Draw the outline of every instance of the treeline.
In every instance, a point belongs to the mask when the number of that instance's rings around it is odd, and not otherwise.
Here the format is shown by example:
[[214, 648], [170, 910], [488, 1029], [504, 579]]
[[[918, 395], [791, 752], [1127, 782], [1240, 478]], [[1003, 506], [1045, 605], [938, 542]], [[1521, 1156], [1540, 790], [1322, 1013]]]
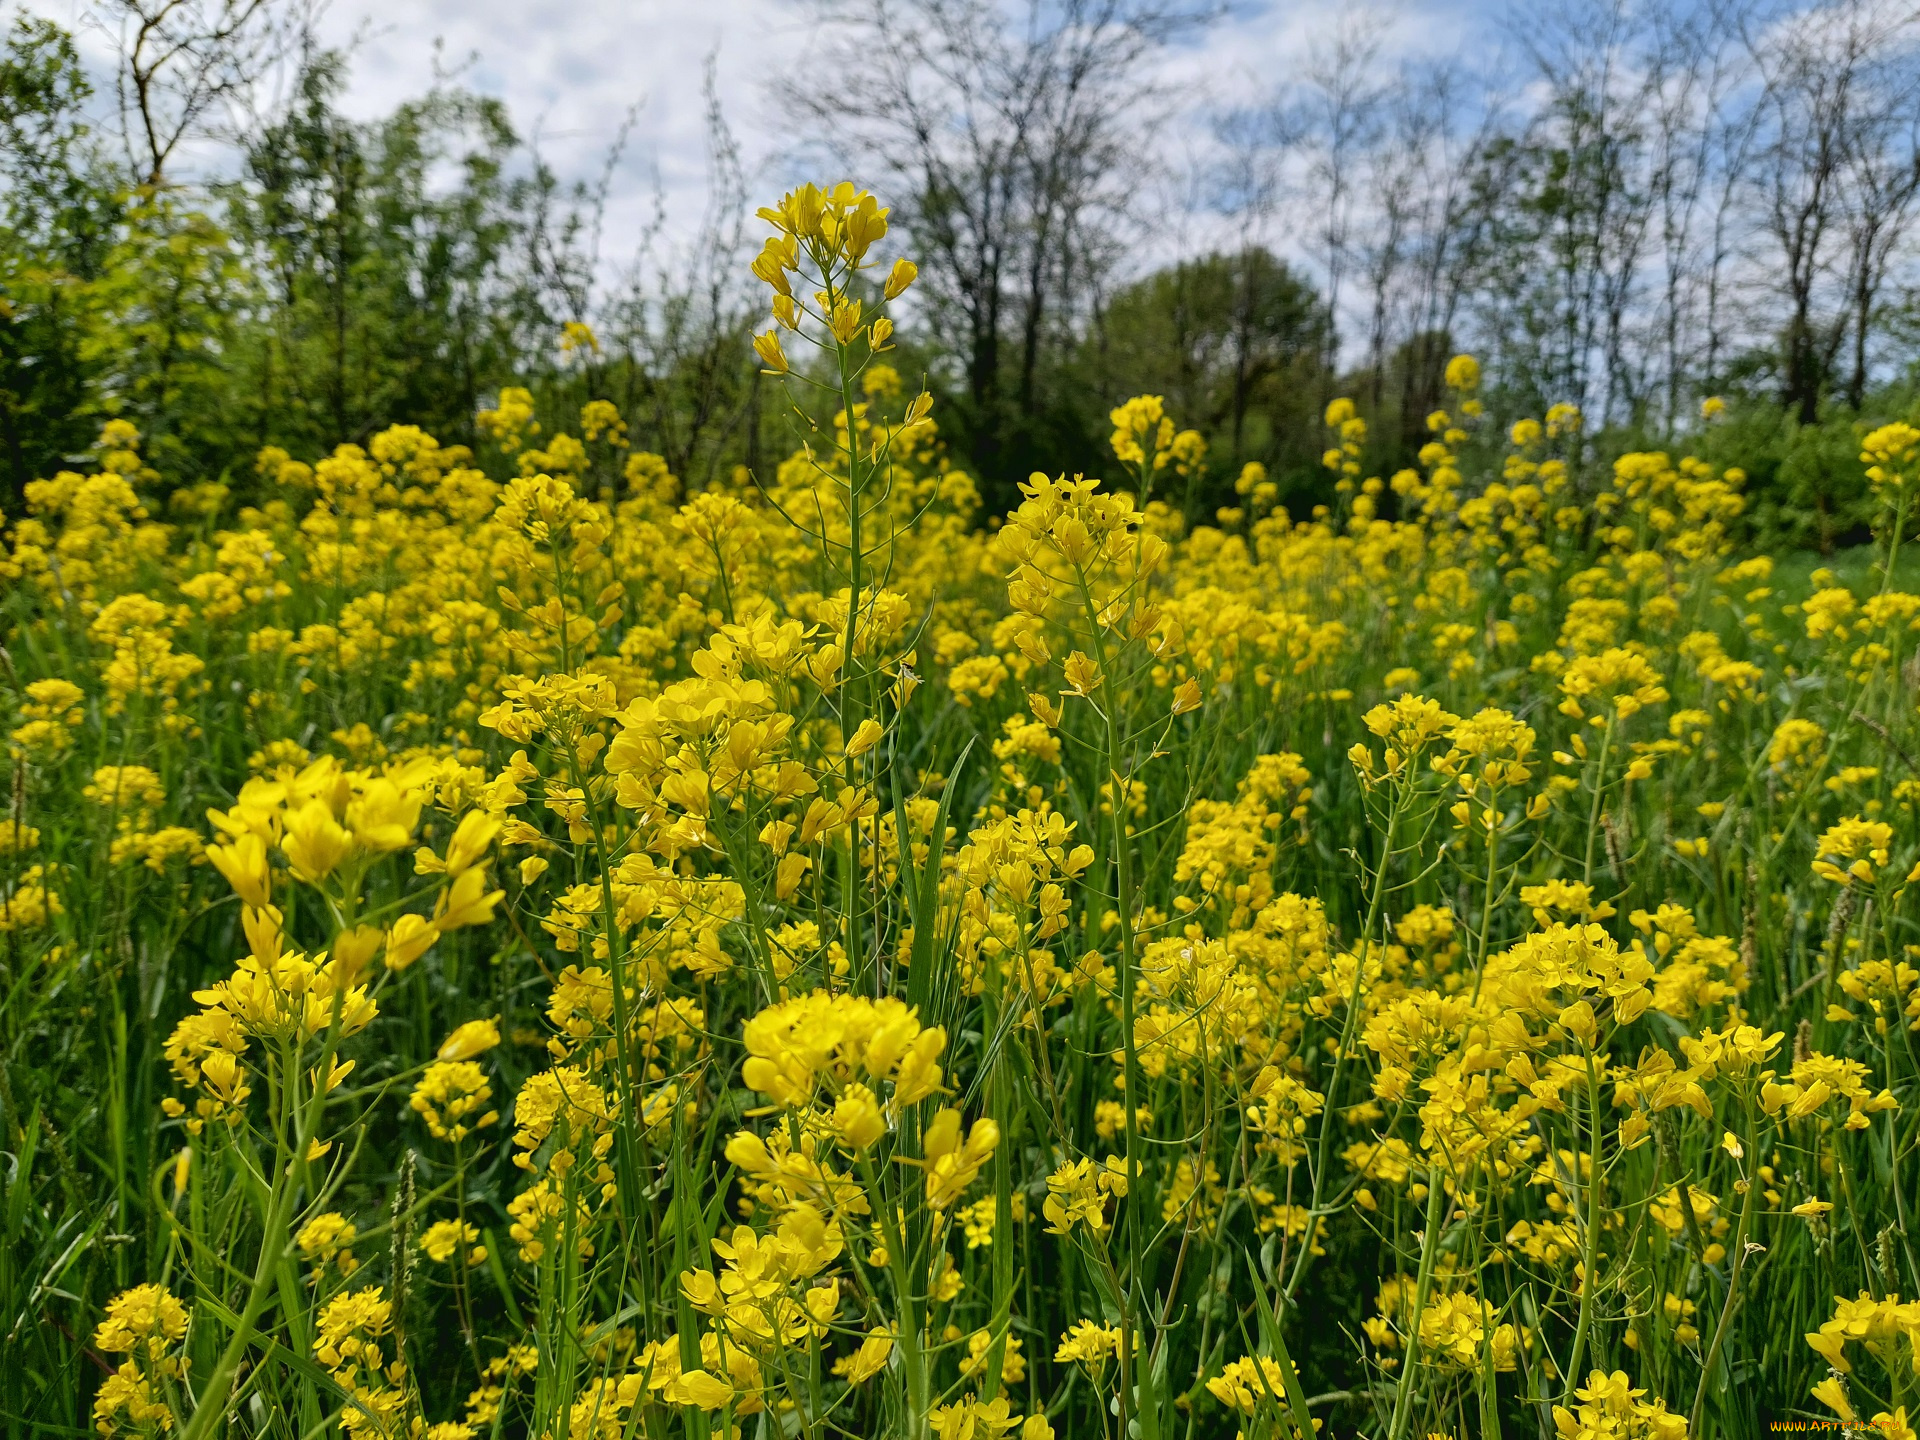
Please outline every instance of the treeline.
[[[210, 479], [245, 484], [254, 453], [268, 443], [311, 456], [398, 422], [418, 424], [450, 442], [475, 440], [474, 416], [507, 384], [532, 383], [557, 402], [573, 392], [603, 394], [648, 423], [646, 442], [691, 477], [710, 470], [728, 444], [740, 451], [741, 416], [755, 388], [735, 284], [724, 271], [739, 234], [691, 250], [716, 257], [702, 269], [669, 271], [603, 298], [594, 253], [595, 195], [560, 181], [529, 149], [498, 102], [446, 85], [370, 124], [341, 113], [345, 61], [294, 36], [289, 99], [244, 132], [233, 173], [195, 184], [172, 183], [166, 126], [122, 113], [117, 136], [96, 126], [97, 98], [70, 36], [41, 19], [14, 16], [0, 61], [0, 461], [11, 494], [89, 447], [103, 417], [121, 413], [142, 427], [148, 460], [175, 486]], [[593, 315], [613, 349], [563, 358], [556, 343], [564, 325]], [[719, 178], [732, 186], [735, 232], [743, 195], [724, 129], [715, 129]]]
[[[1392, 33], [1363, 18], [1346, 22], [1269, 101], [1232, 116], [1225, 131], [1239, 184], [1229, 203], [1265, 226], [1294, 205], [1311, 218], [1300, 234], [1341, 322], [1348, 356], [1362, 349], [1361, 389], [1378, 403], [1415, 396], [1408, 370], [1432, 382], [1434, 335], [1475, 350], [1498, 381], [1509, 413], [1574, 400], [1613, 447], [1664, 442], [1693, 427], [1711, 396], [1732, 402], [1723, 430], [1696, 443], [1751, 459], [1764, 520], [1791, 540], [1823, 544], [1864, 536], [1868, 509], [1852, 468], [1863, 417], [1908, 415], [1913, 405], [1916, 323], [1914, 213], [1920, 188], [1920, 11], [1881, 0], [1709, 0], [1690, 6], [1613, 0], [1551, 0], [1512, 9], [1490, 38], [1501, 63], [1427, 55], [1392, 67], [1380, 63]], [[1401, 407], [1408, 434], [1431, 389]]]
[[[804, 76], [859, 74], [857, 86], [794, 81], [773, 92], [801, 145], [793, 169], [854, 175], [893, 205], [897, 237], [925, 277], [899, 362], [936, 386], [946, 440], [997, 502], [1032, 468], [1102, 470], [1109, 408], [1132, 393], [1158, 393], [1214, 443], [1206, 474], [1185, 498], [1197, 514], [1225, 502], [1244, 463], [1262, 462], [1295, 505], [1322, 494], [1320, 408], [1351, 392], [1373, 419], [1373, 464], [1391, 470], [1423, 444], [1447, 357], [1468, 348], [1483, 358], [1495, 411], [1518, 415], [1571, 399], [1586, 411], [1591, 453], [1681, 440], [1748, 465], [1762, 520], [1790, 543], [1842, 544], [1861, 524], [1855, 426], [1911, 410], [1919, 320], [1912, 224], [1920, 183], [1920, 31], [1912, 12], [1875, 0], [1713, 0], [1691, 7], [1595, 0], [1531, 7], [1444, 52], [1354, 11], [1277, 85], [1227, 73], [1204, 87], [1172, 78], [1233, 15], [1156, 0], [813, 0]], [[607, 185], [558, 177], [501, 106], [450, 81], [372, 123], [342, 113], [350, 57], [324, 49], [285, 0], [104, 0], [98, 14], [119, 45], [112, 83], [88, 73], [69, 34], [23, 12], [7, 20], [0, 60], [0, 469], [8, 499], [83, 453], [108, 414], [134, 420], [165, 483], [249, 485], [261, 445], [310, 456], [398, 421], [478, 444], [474, 418], [509, 384], [527, 384], [557, 426], [589, 396], [618, 403], [633, 437], [696, 487], [740, 464], [760, 471], [793, 443], [790, 419], [760, 382], [749, 341], [757, 316], [743, 280], [756, 240], [744, 163], [708, 74], [708, 204], [699, 219], [660, 213], [641, 236], [606, 233]], [[230, 160], [190, 175], [181, 157], [195, 146]], [[591, 326], [595, 343], [559, 344], [568, 324]], [[1700, 408], [1713, 395], [1729, 403], [1711, 428]]]

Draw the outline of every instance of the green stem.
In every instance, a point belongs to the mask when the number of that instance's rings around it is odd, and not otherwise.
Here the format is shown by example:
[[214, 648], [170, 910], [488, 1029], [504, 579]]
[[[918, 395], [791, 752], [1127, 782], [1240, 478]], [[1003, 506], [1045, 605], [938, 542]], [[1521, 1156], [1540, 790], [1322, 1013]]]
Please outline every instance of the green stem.
[[1596, 769], [1592, 803], [1587, 831], [1582, 883], [1591, 884], [1593, 869], [1595, 848], [1602, 816], [1602, 804], [1606, 780], [1606, 770], [1614, 732], [1615, 714], [1610, 712], [1604, 731]]
[[1388, 812], [1381, 858], [1376, 872], [1356, 955], [1355, 973], [1330, 1080], [1325, 1093], [1312, 1176], [1307, 1223], [1310, 1227], [1281, 1297], [1279, 1320], [1285, 1320], [1285, 1313], [1305, 1275], [1313, 1254], [1311, 1226], [1316, 1225], [1329, 1172], [1333, 1117], [1338, 1107], [1339, 1091], [1357, 1027], [1365, 970], [1365, 950], [1384, 905], [1386, 877], [1394, 852], [1395, 832], [1408, 791], [1397, 788]]
[[1441, 1209], [1444, 1188], [1438, 1168], [1430, 1165], [1428, 1171], [1428, 1191], [1420, 1265], [1414, 1302], [1409, 1321], [1406, 1361], [1399, 1380], [1388, 1440], [1401, 1440], [1410, 1417], [1415, 1374], [1421, 1362], [1421, 1321], [1431, 1290], [1434, 1268], [1439, 1248]]
[[1891, 590], [1907, 512], [1907, 494], [1903, 485], [1895, 510], [1895, 522], [1889, 538], [1888, 554], [1880, 593], [1883, 597]]
[[[1733, 1248], [1727, 1293], [1716, 1324], [1714, 1336], [1704, 1360], [1690, 1413], [1689, 1434], [1698, 1435], [1708, 1386], [1735, 1314], [1747, 1252], [1747, 1244], [1755, 1203], [1760, 1187], [1757, 1176], [1749, 1178]], [[1749, 1156], [1759, 1157], [1755, 1128], [1750, 1117], [1746, 1145]]]
[[1591, 1052], [1587, 1055], [1589, 1143], [1588, 1172], [1586, 1179], [1586, 1214], [1581, 1242], [1582, 1256], [1582, 1275], [1578, 1316], [1573, 1344], [1565, 1375], [1566, 1390], [1562, 1403], [1571, 1406], [1573, 1390], [1579, 1385], [1579, 1372], [1591, 1327], [1593, 1297], [1597, 1289], [1599, 1217], [1602, 1173], [1602, 1138], [1598, 1072]]
[[1134, 878], [1126, 818], [1131, 778], [1121, 773], [1120, 691], [1115, 670], [1111, 667], [1099, 617], [1085, 572], [1076, 565], [1076, 573], [1099, 673], [1109, 686], [1104, 708], [1104, 767], [1112, 796], [1112, 844], [1116, 873], [1116, 907], [1121, 953], [1119, 984], [1122, 1032], [1124, 1149], [1128, 1173], [1128, 1200], [1119, 1219], [1120, 1249], [1131, 1258], [1129, 1283], [1120, 1289], [1118, 1417], [1118, 1434], [1128, 1435], [1132, 1396], [1126, 1371], [1133, 1362], [1136, 1326], [1134, 1291], [1144, 1284], [1140, 1186], [1143, 1182], [1136, 1117], [1142, 1090], [1135, 1033], [1136, 938], [1134, 932]]

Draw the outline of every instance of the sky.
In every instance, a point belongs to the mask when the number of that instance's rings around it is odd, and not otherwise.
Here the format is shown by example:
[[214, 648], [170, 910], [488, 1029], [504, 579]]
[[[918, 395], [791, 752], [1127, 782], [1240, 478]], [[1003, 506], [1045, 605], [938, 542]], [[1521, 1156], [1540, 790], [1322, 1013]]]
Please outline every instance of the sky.
[[[768, 95], [771, 81], [806, 60], [811, 32], [802, 0], [330, 0], [319, 19], [320, 39], [351, 52], [350, 83], [343, 107], [356, 118], [372, 119], [430, 88], [437, 67], [457, 69], [463, 86], [505, 100], [514, 123], [563, 179], [595, 180], [628, 113], [637, 116], [611, 189], [605, 252], [616, 256], [653, 213], [657, 182], [672, 229], [697, 223], [706, 187], [704, 71], [712, 56], [728, 122], [740, 142], [752, 195], [772, 197], [796, 177], [797, 156]], [[1312, 47], [1332, 33], [1348, 0], [1230, 0], [1224, 18], [1162, 58], [1163, 78], [1205, 105], [1256, 99], [1305, 63]], [[1463, 37], [1468, 16], [1486, 0], [1407, 0], [1393, 12], [1383, 64], [1413, 50], [1448, 50]], [[112, 39], [89, 21], [88, 0], [24, 0], [26, 6], [72, 29], [111, 99]], [[1174, 147], [1201, 147], [1206, 133], [1195, 119], [1190, 132], [1167, 137]], [[217, 169], [225, 156], [202, 147], [193, 162]]]

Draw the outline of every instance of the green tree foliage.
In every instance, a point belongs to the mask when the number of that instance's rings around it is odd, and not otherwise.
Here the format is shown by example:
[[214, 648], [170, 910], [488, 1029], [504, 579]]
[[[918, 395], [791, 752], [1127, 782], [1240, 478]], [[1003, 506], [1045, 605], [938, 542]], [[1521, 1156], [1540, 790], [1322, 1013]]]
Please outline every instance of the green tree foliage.
[[1324, 366], [1332, 325], [1326, 305], [1310, 285], [1265, 248], [1253, 247], [1236, 254], [1214, 253], [1158, 271], [1117, 291], [1085, 342], [1079, 361], [1089, 405], [1111, 406], [1137, 393], [1163, 394], [1172, 410], [1218, 441], [1212, 468], [1219, 483], [1196, 502], [1222, 504], [1242, 463], [1262, 462], [1276, 477], [1304, 482], [1317, 476], [1320, 433], [1317, 411], [1330, 395], [1331, 377]]
[[[471, 439], [473, 416], [487, 390], [512, 378], [521, 342], [541, 319], [514, 270], [526, 188], [506, 176], [517, 141], [499, 102], [441, 89], [373, 123], [357, 124], [341, 114], [336, 103], [346, 76], [340, 56], [322, 53], [301, 69], [294, 103], [248, 149], [243, 179], [224, 190], [236, 233], [253, 260], [262, 303], [259, 322], [248, 328], [235, 377], [245, 388], [234, 400], [256, 440], [308, 453], [344, 440], [357, 440], [404, 415], [445, 438]], [[459, 178], [450, 186], [436, 186], [435, 175], [449, 170]]]
[[47, 21], [17, 15], [0, 42], [0, 483], [16, 498], [28, 480], [51, 471], [64, 456], [85, 447], [94, 428], [85, 418], [93, 388], [93, 299], [89, 288], [110, 261], [115, 221], [113, 169], [95, 144], [83, 117], [91, 89], [71, 37]]
[[[999, 510], [1033, 469], [1109, 474], [1108, 411], [1134, 394], [1156, 394], [1214, 440], [1181, 496], [1193, 520], [1211, 519], [1245, 463], [1260, 462], [1295, 511], [1329, 499], [1318, 413], [1334, 393], [1352, 394], [1370, 423], [1366, 471], [1391, 476], [1426, 445], [1448, 356], [1472, 348], [1503, 381], [1484, 398], [1497, 419], [1582, 403], [1582, 484], [1625, 450], [1700, 443], [1700, 400], [1719, 393], [1751, 474], [1752, 520], [1784, 544], [1830, 549], [1859, 539], [1862, 501], [1848, 455], [1871, 424], [1912, 415], [1913, 304], [1896, 268], [1920, 172], [1907, 164], [1899, 48], [1866, 68], [1859, 96], [1801, 55], [1756, 99], [1756, 71], [1709, 33], [1668, 35], [1639, 90], [1598, 60], [1606, 46], [1576, 27], [1544, 59], [1542, 99], [1517, 117], [1475, 116], [1446, 86], [1409, 85], [1395, 107], [1351, 128], [1269, 124], [1246, 156], [1250, 176], [1280, 161], [1259, 146], [1305, 145], [1304, 206], [1359, 205], [1331, 238], [1296, 235], [1312, 262], [1277, 255], [1279, 178], [1236, 185], [1220, 201], [1249, 243], [1152, 270], [1138, 266], [1116, 180], [1149, 142], [1145, 112], [1115, 103], [1037, 120], [1002, 76], [987, 88], [1010, 108], [970, 123], [1001, 148], [915, 150], [888, 193], [927, 273], [892, 360], [939, 391], [943, 435]], [[793, 435], [786, 404], [768, 404], [738, 286], [746, 182], [711, 74], [707, 83], [710, 202], [690, 241], [668, 246], [692, 217], [659, 213], [623, 270], [601, 230], [614, 167], [595, 186], [567, 185], [515, 131], [502, 104], [447, 84], [370, 121], [343, 112], [347, 59], [312, 45], [278, 57], [290, 81], [219, 180], [143, 185], [159, 161], [111, 130], [72, 38], [50, 22], [20, 15], [0, 27], [0, 510], [18, 515], [28, 483], [74, 466], [110, 416], [130, 420], [168, 484], [250, 486], [262, 445], [311, 461], [399, 421], [453, 442], [485, 446], [474, 420], [509, 385], [529, 388], [546, 434], [578, 432], [588, 400], [618, 405], [630, 440], [698, 489], [744, 465], [763, 478]], [[1055, 87], [1067, 32], [1021, 41], [987, 13], [925, 0], [956, 27], [930, 52], [904, 50], [852, 130], [835, 130], [847, 170], [875, 175], [906, 114], [947, 115], [954, 97], [926, 64], [943, 45], [996, 75], [1003, 46]], [[1145, 20], [1083, 63], [1132, 67], [1166, 38]], [[257, 66], [280, 21], [265, 15], [237, 74]], [[1782, 220], [1820, 202], [1801, 252]], [[1330, 81], [1346, 104], [1386, 105], [1371, 88]], [[861, 35], [884, 12], [826, 7]], [[1765, 292], [1776, 272], [1797, 284], [1785, 307]], [[593, 339], [560, 349], [567, 324], [590, 325]], [[1788, 257], [1753, 271], [1754, 246]]]

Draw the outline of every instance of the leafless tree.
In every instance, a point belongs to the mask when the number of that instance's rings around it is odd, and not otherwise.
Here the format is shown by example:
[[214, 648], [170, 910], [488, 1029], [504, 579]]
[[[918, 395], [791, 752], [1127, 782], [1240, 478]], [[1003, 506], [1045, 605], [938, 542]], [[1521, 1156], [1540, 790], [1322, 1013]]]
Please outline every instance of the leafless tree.
[[[1754, 180], [1785, 304], [1781, 327], [1782, 400], [1807, 424], [1817, 420], [1821, 394], [1859, 303], [1871, 306], [1886, 249], [1902, 227], [1912, 192], [1866, 156], [1879, 146], [1868, 138], [1880, 109], [1875, 96], [1876, 75], [1902, 40], [1910, 38], [1911, 12], [1876, 0], [1838, 0], [1749, 27], [1745, 39], [1764, 83]], [[1859, 281], [1847, 273], [1851, 260]]]
[[1857, 409], [1865, 397], [1869, 363], [1869, 340], [1874, 311], [1894, 257], [1908, 230], [1920, 184], [1920, 110], [1912, 102], [1920, 77], [1911, 49], [1891, 45], [1870, 69], [1843, 140], [1841, 179], [1846, 287], [1852, 354], [1845, 390], [1848, 403]]
[[1659, 355], [1660, 418], [1670, 427], [1680, 420], [1682, 392], [1690, 379], [1710, 385], [1719, 353], [1718, 300], [1733, 195], [1741, 171], [1754, 108], [1748, 91], [1753, 69], [1745, 51], [1735, 43], [1734, 17], [1747, 0], [1728, 0], [1693, 10], [1655, 9], [1648, 64], [1650, 190], [1655, 208], [1659, 247], [1658, 304], [1652, 327]]
[[182, 143], [216, 125], [223, 107], [242, 98], [311, 29], [311, 9], [281, 0], [96, 0], [92, 18], [117, 46], [116, 95], [129, 164], [147, 186], [160, 187]]
[[[1397, 59], [1394, 25], [1363, 3], [1341, 9], [1300, 66], [1258, 102], [1207, 119], [1207, 98], [1158, 89], [1168, 37], [1205, 16], [1152, 0], [816, 0], [817, 51], [782, 93], [808, 132], [887, 186], [929, 272], [927, 330], [944, 342], [988, 447], [1034, 413], [1052, 361], [1098, 326], [1100, 294], [1161, 260], [1187, 231], [1235, 236], [1309, 271], [1333, 319], [1322, 373], [1360, 365], [1377, 403], [1424, 415], [1435, 351], [1469, 346], [1536, 398], [1580, 400], [1600, 422], [1683, 425], [1692, 398], [1764, 363], [1777, 365], [1783, 404], [1810, 421], [1828, 393], [1857, 406], [1867, 399], [1893, 294], [1913, 270], [1912, 221], [1920, 202], [1920, 13], [1909, 0], [1518, 0], [1473, 60]], [[1148, 167], [1177, 168], [1196, 133], [1211, 143], [1206, 186], [1189, 186], [1208, 217], [1152, 213], [1142, 197], [1180, 190]], [[812, 76], [858, 73], [860, 86], [818, 87]]]
[[1411, 347], [1401, 368], [1399, 404], [1408, 437], [1424, 432], [1420, 419], [1439, 401], [1435, 380], [1446, 356], [1440, 353], [1452, 337], [1498, 225], [1497, 203], [1510, 189], [1509, 163], [1494, 158], [1495, 141], [1503, 137], [1503, 103], [1474, 76], [1452, 63], [1442, 62], [1404, 71], [1401, 88], [1410, 113], [1402, 128], [1422, 136], [1406, 301], [1398, 333], [1390, 342]]
[[1381, 42], [1387, 26], [1386, 16], [1375, 10], [1343, 11], [1330, 37], [1310, 50], [1301, 85], [1288, 97], [1308, 153], [1307, 184], [1309, 203], [1316, 217], [1311, 239], [1324, 269], [1327, 301], [1335, 322], [1330, 337], [1329, 370], [1337, 364], [1341, 313], [1356, 229], [1361, 223], [1367, 196], [1362, 170], [1367, 157], [1375, 152], [1385, 131], [1388, 80], [1380, 65]]
[[[1524, 38], [1545, 97], [1533, 121], [1530, 145], [1538, 158], [1531, 188], [1531, 205], [1544, 223], [1541, 239], [1554, 281], [1551, 311], [1558, 334], [1550, 349], [1561, 389], [1584, 402], [1598, 398], [1601, 413], [1610, 418], [1631, 408], [1637, 382], [1627, 355], [1626, 315], [1632, 304], [1650, 219], [1645, 171], [1647, 71], [1628, 62], [1641, 38], [1642, 16], [1625, 0], [1563, 0], [1544, 14], [1534, 7], [1516, 32]], [[1603, 378], [1596, 398], [1593, 388], [1596, 367]]]
[[628, 413], [645, 418], [647, 440], [691, 486], [711, 485], [729, 440], [745, 427], [748, 467], [758, 468], [756, 416], [761, 379], [746, 342], [758, 297], [746, 285], [748, 185], [739, 147], [722, 105], [715, 58], [709, 57], [705, 76], [707, 196], [699, 227], [689, 242], [670, 242], [663, 194], [656, 185], [655, 214], [645, 230], [623, 292], [614, 300], [612, 340], [625, 351], [629, 384]]
[[1702, 152], [1705, 171], [1705, 203], [1711, 208], [1708, 230], [1695, 272], [1702, 289], [1704, 349], [1695, 370], [1698, 385], [1711, 389], [1718, 384], [1738, 320], [1729, 301], [1734, 290], [1733, 275], [1742, 250], [1741, 237], [1751, 217], [1745, 206], [1766, 114], [1750, 47], [1742, 41], [1755, 0], [1713, 0], [1709, 11], [1715, 36], [1715, 80]]
[[[1390, 358], [1398, 344], [1447, 325], [1458, 293], [1453, 241], [1472, 237], [1461, 232], [1462, 162], [1469, 164], [1476, 149], [1470, 136], [1462, 147], [1461, 87], [1451, 64], [1422, 64], [1402, 67], [1392, 91], [1383, 143], [1366, 167], [1366, 183], [1376, 211], [1358, 248], [1367, 295], [1367, 365], [1375, 405], [1383, 398]], [[1402, 367], [1402, 408], [1429, 397], [1413, 395], [1417, 367]]]
[[[1153, 82], [1150, 60], [1177, 34], [1205, 21], [1209, 12], [1174, 0], [1033, 0], [1013, 9], [991, 0], [814, 0], [815, 53], [778, 88], [779, 99], [808, 132], [885, 191], [921, 259], [932, 326], [958, 355], [979, 459], [999, 448], [1006, 426], [1031, 421], [1037, 409], [1043, 358], [1050, 344], [1084, 318], [1099, 277], [1122, 257], [1124, 226], [1155, 148], [1144, 139], [1166, 95]], [[849, 83], [819, 84], [819, 76], [849, 77]]]
[[[1289, 188], [1285, 166], [1300, 138], [1292, 119], [1284, 107], [1269, 104], [1230, 110], [1214, 117], [1212, 129], [1222, 153], [1216, 168], [1211, 203], [1232, 222], [1242, 258], [1271, 245], [1276, 215]], [[1253, 384], [1257, 307], [1255, 266], [1244, 262], [1240, 267], [1232, 355], [1231, 440], [1233, 454], [1242, 454], [1249, 401]]]

